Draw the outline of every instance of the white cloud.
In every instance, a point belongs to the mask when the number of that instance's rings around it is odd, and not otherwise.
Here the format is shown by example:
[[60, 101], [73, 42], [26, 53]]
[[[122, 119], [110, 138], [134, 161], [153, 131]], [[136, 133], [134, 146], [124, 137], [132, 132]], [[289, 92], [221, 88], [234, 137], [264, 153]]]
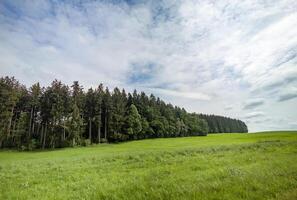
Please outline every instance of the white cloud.
[[296, 98], [297, 98], [297, 87], [291, 87], [293, 88], [289, 88], [281, 92], [281, 93], [278, 100], [279, 101], [281, 102], [289, 100]]
[[264, 112], [260, 111], [254, 111], [256, 112], [251, 112], [246, 114], [245, 117], [245, 118], [249, 119], [252, 118], [256, 118], [264, 116]]
[[260, 98], [256, 98], [258, 99], [251, 99], [244, 103], [243, 109], [247, 109], [245, 110], [256, 108], [254, 107], [258, 107], [264, 104], [264, 99]]
[[163, 89], [158, 88], [154, 88], [149, 90], [153, 93], [157, 93], [158, 94], [170, 96], [182, 98], [186, 98], [196, 100], [209, 100], [212, 98], [209, 95], [201, 93], [189, 92], [178, 91]]

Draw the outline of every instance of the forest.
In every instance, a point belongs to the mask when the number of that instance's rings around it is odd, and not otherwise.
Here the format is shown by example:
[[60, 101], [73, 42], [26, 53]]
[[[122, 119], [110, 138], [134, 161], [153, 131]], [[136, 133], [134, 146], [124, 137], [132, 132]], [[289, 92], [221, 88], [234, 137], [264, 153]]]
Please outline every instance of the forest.
[[39, 83], [33, 84], [29, 89], [13, 77], [0, 77], [0, 148], [16, 148], [22, 150], [26, 150], [67, 147], [82, 146], [86, 146], [93, 143], [109, 143], [150, 138], [180, 137], [189, 136], [205, 136], [209, 133], [234, 132], [248, 132], [246, 124], [239, 120], [220, 116], [190, 113], [184, 109], [165, 102], [151, 94], [149, 96], [143, 92], [138, 93], [135, 89], [133, 93], [128, 93], [123, 89], [115, 88], [111, 91], [101, 83], [95, 88], [90, 88], [86, 90], [76, 81], [70, 86], [64, 84], [60, 81], [54, 80], [49, 87], [41, 87]]

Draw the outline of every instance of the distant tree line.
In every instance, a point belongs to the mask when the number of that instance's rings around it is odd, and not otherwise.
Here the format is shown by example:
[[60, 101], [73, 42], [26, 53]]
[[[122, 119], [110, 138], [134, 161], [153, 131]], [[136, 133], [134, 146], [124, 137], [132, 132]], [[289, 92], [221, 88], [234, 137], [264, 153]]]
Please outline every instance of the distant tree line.
[[82, 145], [87, 145], [93, 143], [115, 142], [148, 138], [175, 137], [205, 135], [209, 132], [247, 132], [246, 126], [242, 121], [216, 116], [201, 115], [194, 113], [189, 113], [184, 109], [166, 103], [153, 95], [147, 96], [144, 92], [138, 93], [135, 89], [133, 93], [126, 93], [124, 89], [115, 88], [112, 92], [101, 84], [95, 88], [90, 88], [86, 92], [80, 84], [75, 80], [70, 87], [55, 79], [49, 87], [42, 87], [37, 83], [28, 88], [21, 84], [13, 77], [1, 77], [0, 82], [0, 148], [17, 148], [21, 149], [48, 148], [53, 148]]
[[206, 120], [206, 121], [208, 125], [208, 133], [243, 133], [248, 132], [248, 129], [246, 125], [243, 121], [222, 116], [212, 115], [199, 114], [199, 117], [202, 119]]

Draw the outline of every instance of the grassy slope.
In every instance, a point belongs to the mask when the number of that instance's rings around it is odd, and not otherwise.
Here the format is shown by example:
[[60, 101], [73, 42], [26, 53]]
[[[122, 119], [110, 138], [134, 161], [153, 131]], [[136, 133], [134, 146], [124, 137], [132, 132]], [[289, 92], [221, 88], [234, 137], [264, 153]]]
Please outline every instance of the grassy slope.
[[297, 132], [272, 132], [270, 133], [244, 134], [226, 134], [210, 135], [206, 137], [198, 137], [155, 139], [129, 142], [120, 144], [100, 145], [84, 148], [73, 148], [43, 152], [28, 152], [0, 151], [0, 199], [227, 199], [297, 199]]

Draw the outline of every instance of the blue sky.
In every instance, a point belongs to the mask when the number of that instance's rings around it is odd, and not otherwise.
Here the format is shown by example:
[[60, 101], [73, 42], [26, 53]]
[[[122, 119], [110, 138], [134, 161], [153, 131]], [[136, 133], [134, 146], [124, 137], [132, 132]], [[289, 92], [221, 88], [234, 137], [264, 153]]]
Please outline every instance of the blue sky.
[[86, 87], [97, 86], [101, 82], [112, 88], [116, 86], [123, 87], [130, 91], [134, 89], [154, 94], [173, 104], [184, 107], [191, 112], [213, 113], [238, 118], [246, 122], [251, 131], [289, 129], [297, 129], [297, 1], [293, 0], [262, 1], [250, 0], [200, 0], [127, 1], [121, 0], [88, 1], [0, 0], [0, 76], [14, 76], [27, 85], [37, 82], [46, 85], [56, 78], [68, 84], [77, 79]]

